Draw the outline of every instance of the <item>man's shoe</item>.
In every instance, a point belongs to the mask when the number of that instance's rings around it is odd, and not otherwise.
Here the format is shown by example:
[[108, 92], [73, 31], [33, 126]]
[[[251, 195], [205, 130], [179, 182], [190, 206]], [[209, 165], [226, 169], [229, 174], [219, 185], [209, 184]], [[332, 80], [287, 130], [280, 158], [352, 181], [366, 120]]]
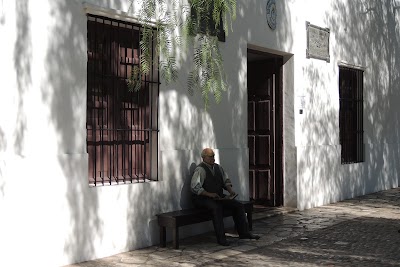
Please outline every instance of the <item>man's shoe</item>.
[[248, 233], [250, 234], [243, 235], [238, 238], [243, 239], [252, 239], [256, 240], [260, 239], [260, 236], [252, 234], [253, 233]]
[[223, 241], [218, 241], [218, 244], [222, 246], [228, 246], [231, 244], [227, 241], [225, 240]]

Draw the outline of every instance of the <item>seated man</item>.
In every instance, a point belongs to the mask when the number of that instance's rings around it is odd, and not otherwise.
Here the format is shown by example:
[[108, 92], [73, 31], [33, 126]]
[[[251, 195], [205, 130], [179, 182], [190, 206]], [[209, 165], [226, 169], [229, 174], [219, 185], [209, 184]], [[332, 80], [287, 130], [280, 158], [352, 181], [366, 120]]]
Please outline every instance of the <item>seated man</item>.
[[214, 154], [213, 150], [210, 148], [206, 148], [202, 151], [201, 155], [203, 162], [199, 164], [195, 170], [191, 180], [191, 188], [193, 195], [193, 204], [197, 207], [210, 209], [213, 213], [213, 222], [218, 244], [225, 246], [229, 245], [226, 239], [224, 230], [223, 213], [223, 209], [231, 209], [236, 228], [240, 238], [245, 239], [259, 239], [260, 237], [250, 233], [248, 229], [248, 224], [245, 213], [244, 206], [239, 202], [233, 199], [228, 199], [220, 200], [224, 198], [223, 189], [227, 190], [230, 194], [230, 196], [234, 196], [236, 193], [232, 190], [232, 186], [231, 182], [221, 166], [215, 163]]

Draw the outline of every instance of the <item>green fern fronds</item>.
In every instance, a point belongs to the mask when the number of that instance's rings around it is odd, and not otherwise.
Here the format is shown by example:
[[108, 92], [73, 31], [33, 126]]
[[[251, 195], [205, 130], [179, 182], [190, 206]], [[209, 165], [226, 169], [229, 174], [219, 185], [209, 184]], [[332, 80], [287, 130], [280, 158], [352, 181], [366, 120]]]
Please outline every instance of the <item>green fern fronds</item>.
[[141, 88], [141, 72], [138, 66], [134, 65], [132, 69], [130, 78], [127, 81], [127, 83], [129, 91], [134, 91], [136, 92], [140, 90]]
[[[148, 74], [151, 70], [153, 64], [151, 56], [155, 52], [158, 59], [159, 54], [162, 59], [159, 63], [161, 75], [167, 84], [178, 79], [178, 71], [176, 58], [181, 58], [176, 55], [177, 51], [186, 54], [189, 47], [193, 52], [192, 58], [193, 66], [188, 75], [187, 88], [190, 96], [200, 89], [205, 108], [209, 107], [209, 96], [213, 95], [217, 104], [222, 100], [222, 92], [227, 90], [226, 78], [223, 66], [223, 60], [219, 48], [218, 38], [214, 35], [219, 31], [221, 20], [226, 36], [232, 27], [232, 22], [236, 17], [236, 0], [188, 0], [188, 5], [182, 4], [177, 0], [135, 0], [140, 2], [139, 18], [143, 28], [140, 44], [140, 67], [135, 66], [132, 70], [131, 77], [127, 82], [129, 90], [139, 90], [141, 86], [141, 77]], [[156, 45], [154, 52], [150, 50], [154, 41]], [[131, 0], [131, 7], [135, 1]]]

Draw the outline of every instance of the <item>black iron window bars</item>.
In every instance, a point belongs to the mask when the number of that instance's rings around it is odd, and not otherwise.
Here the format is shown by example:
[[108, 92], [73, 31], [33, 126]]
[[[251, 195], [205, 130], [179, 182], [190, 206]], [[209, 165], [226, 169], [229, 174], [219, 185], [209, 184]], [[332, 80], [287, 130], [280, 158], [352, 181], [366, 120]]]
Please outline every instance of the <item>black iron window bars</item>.
[[140, 25], [88, 14], [87, 19], [87, 58], [87, 149], [89, 157], [89, 184], [93, 186], [143, 182], [158, 180], [158, 107], [159, 85], [158, 59], [154, 53], [155, 45], [154, 42], [151, 47], [153, 64], [150, 73], [141, 77], [141, 89], [137, 91], [129, 91], [127, 84], [127, 80], [135, 66], [139, 67], [140, 61], [140, 51], [139, 44], [143, 29]]
[[340, 133], [341, 155], [341, 163], [344, 164], [364, 162], [364, 150], [363, 133], [364, 135], [363, 126], [363, 71], [361, 70], [344, 67], [339, 67], [339, 86], [340, 104], [339, 121]]

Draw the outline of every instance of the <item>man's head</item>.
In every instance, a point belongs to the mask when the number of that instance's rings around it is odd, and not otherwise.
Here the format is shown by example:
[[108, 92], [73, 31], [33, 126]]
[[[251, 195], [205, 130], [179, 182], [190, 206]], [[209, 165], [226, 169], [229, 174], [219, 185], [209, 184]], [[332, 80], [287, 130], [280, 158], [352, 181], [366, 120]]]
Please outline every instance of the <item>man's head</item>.
[[214, 155], [215, 157], [214, 151], [210, 148], [206, 148], [202, 150], [201, 156], [202, 158], [205, 163], [212, 165], [214, 164], [215, 160]]

